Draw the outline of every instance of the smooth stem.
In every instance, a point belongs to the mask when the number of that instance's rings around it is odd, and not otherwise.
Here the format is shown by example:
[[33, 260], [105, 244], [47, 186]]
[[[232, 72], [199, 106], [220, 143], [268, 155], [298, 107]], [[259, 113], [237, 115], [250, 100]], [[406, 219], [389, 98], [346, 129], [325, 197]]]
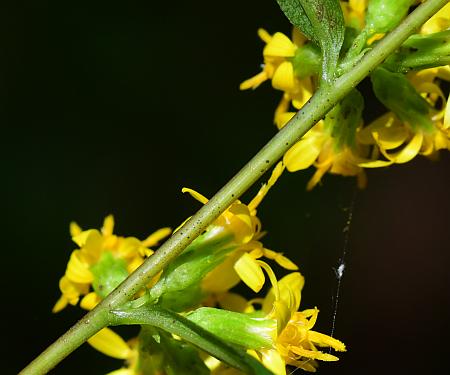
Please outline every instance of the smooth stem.
[[154, 276], [165, 267], [189, 245], [197, 236], [265, 173], [293, 145], [352, 89], [376, 67], [398, 48], [412, 33], [448, 2], [448, 0], [428, 0], [419, 6], [395, 29], [384, 38], [347, 73], [338, 78], [333, 84], [325, 89], [319, 89], [298, 113], [205, 205], [179, 230], [174, 234], [150, 257], [146, 261], [95, 308], [87, 314], [73, 327], [50, 346], [23, 370], [20, 374], [42, 374], [47, 372], [95, 333], [108, 324], [107, 319], [98, 317], [130, 300]]

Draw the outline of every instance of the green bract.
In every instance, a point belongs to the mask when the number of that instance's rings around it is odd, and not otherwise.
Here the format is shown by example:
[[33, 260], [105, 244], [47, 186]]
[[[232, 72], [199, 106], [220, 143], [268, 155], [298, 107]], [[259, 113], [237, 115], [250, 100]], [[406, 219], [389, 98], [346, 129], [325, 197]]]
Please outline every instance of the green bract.
[[391, 30], [398, 25], [407, 14], [409, 9], [415, 2], [415, 0], [370, 0], [369, 3], [365, 19], [366, 25], [366, 29], [370, 35], [378, 33], [385, 33]]
[[425, 35], [417, 34], [413, 35], [406, 40], [399, 52], [389, 57], [383, 65], [383, 66], [392, 71], [405, 73], [411, 70], [418, 70], [446, 65], [450, 63], [450, 30]]
[[308, 43], [296, 49], [295, 55], [292, 60], [295, 75], [300, 78], [305, 78], [309, 76], [314, 76], [319, 74], [320, 72], [322, 62], [321, 61], [321, 53], [319, 48], [313, 43]]
[[122, 259], [117, 259], [109, 252], [104, 252], [98, 262], [98, 263], [91, 267], [90, 271], [91, 271], [94, 277], [92, 284], [94, 290], [100, 297], [104, 298], [124, 280], [128, 277], [129, 274], [126, 268], [126, 262]]
[[254, 349], [269, 348], [273, 347], [274, 339], [272, 335], [277, 333], [277, 321], [270, 319], [253, 317], [247, 314], [218, 309], [214, 308], [202, 307], [187, 315], [187, 318], [212, 333], [218, 336], [225, 341], [250, 349]]
[[429, 113], [431, 108], [427, 101], [417, 92], [413, 86], [403, 74], [390, 72], [386, 69], [380, 67], [375, 70], [371, 76], [372, 83], [375, 94], [380, 101], [389, 109], [397, 115], [402, 121], [406, 122], [415, 129], [419, 128], [421, 130], [428, 131], [434, 128], [430, 118]]
[[161, 306], [178, 312], [187, 310], [197, 306], [205, 296], [202, 291], [201, 284], [206, 275], [225, 260], [226, 255], [237, 247], [232, 240], [232, 236], [223, 236], [220, 232], [216, 237], [214, 234], [214, 229], [209, 229], [206, 233], [199, 237], [173, 262], [164, 270], [160, 279], [149, 291], [150, 297]]
[[292, 24], [305, 34], [305, 36], [314, 42], [320, 47], [322, 54], [322, 81], [326, 84], [330, 84], [334, 77], [341, 47], [344, 39], [345, 28], [343, 14], [340, 5], [339, 0], [324, 0], [320, 1], [314, 0], [277, 0], [278, 4]]
[[334, 145], [338, 152], [343, 146], [354, 147], [355, 145], [356, 130], [362, 119], [362, 113], [364, 106], [364, 100], [358, 89], [354, 89], [325, 116], [325, 127], [330, 131], [332, 136], [335, 140]]

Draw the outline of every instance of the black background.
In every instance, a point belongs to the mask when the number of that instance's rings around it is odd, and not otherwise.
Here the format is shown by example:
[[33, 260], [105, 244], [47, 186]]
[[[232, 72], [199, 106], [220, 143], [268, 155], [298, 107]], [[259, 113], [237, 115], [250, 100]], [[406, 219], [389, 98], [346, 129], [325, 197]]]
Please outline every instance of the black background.
[[[74, 219], [84, 228], [100, 228], [104, 215], [115, 214], [117, 234], [142, 238], [161, 226], [176, 226], [200, 206], [191, 198], [181, 194], [181, 186], [190, 186], [211, 197], [275, 132], [271, 117], [280, 95], [267, 83], [254, 92], [238, 92], [238, 83], [260, 71], [262, 43], [255, 34], [258, 27], [289, 34], [290, 28], [274, 1], [250, 1], [218, 2], [150, 2], [16, 1], [13, 7], [1, 12], [2, 68], [0, 85], [2, 118], [1, 128], [2, 266], [2, 330], [3, 350], [2, 373], [16, 373], [67, 329], [83, 313], [77, 308], [68, 308], [55, 316], [50, 309], [59, 296], [58, 283], [73, 248], [68, 231], [69, 222]], [[449, 209], [448, 190], [450, 158], [446, 151], [437, 163], [421, 157], [405, 165], [370, 171], [368, 189], [356, 194], [335, 333], [349, 348], [338, 363], [320, 365], [321, 374], [432, 373], [450, 368], [447, 359], [449, 351]], [[328, 175], [312, 193], [304, 190], [313, 170], [284, 175], [260, 207], [259, 214], [268, 233], [265, 243], [271, 249], [284, 252], [297, 262], [306, 279], [301, 307], [320, 307], [317, 330], [329, 334], [332, 324], [333, 302], [337, 281], [333, 270], [341, 257], [345, 240], [344, 227], [355, 190], [354, 179]], [[85, 344], [51, 372], [57, 374], [101, 374], [120, 367], [122, 362], [106, 358]], [[379, 113], [379, 105], [366, 93], [367, 118]], [[255, 185], [242, 199], [247, 202], [259, 187]]]

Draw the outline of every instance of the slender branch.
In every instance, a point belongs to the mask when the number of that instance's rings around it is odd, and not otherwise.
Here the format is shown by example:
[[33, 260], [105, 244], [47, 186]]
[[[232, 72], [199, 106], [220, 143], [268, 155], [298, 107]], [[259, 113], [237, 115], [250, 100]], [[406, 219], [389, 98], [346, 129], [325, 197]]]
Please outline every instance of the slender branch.
[[179, 230], [162, 245], [157, 252], [150, 257], [118, 287], [95, 308], [84, 316], [81, 320], [49, 347], [23, 370], [20, 374], [45, 374], [95, 333], [108, 324], [108, 312], [129, 300], [154, 276], [165, 267], [177, 256], [215, 219], [223, 212], [282, 157], [285, 152], [295, 143], [354, 87], [391, 54], [419, 27], [449, 1], [447, 0], [428, 0], [418, 7], [394, 30], [385, 37], [350, 70], [325, 89], [319, 89], [301, 110], [206, 204]]

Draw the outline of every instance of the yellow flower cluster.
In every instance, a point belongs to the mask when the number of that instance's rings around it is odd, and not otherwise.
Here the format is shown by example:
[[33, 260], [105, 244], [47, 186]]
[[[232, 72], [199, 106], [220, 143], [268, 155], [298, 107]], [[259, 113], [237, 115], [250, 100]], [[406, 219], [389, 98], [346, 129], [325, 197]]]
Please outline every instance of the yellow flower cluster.
[[[259, 241], [264, 234], [261, 230], [261, 222], [256, 215], [258, 206], [264, 197], [282, 173], [284, 168], [283, 164], [279, 163], [275, 168], [267, 184], [263, 185], [251, 202], [247, 205], [237, 200], [210, 226], [210, 231], [216, 235], [220, 233], [224, 235], [231, 234], [236, 245], [233, 251], [229, 253], [224, 262], [207, 274], [202, 283], [202, 289], [211, 294], [208, 298], [220, 301], [227, 298], [227, 292], [241, 281], [257, 293], [264, 286], [265, 278], [263, 270], [268, 265], [259, 259], [263, 257], [273, 260], [284, 269], [291, 270], [298, 270], [297, 266], [282, 254], [268, 249]], [[207, 203], [208, 199], [191, 189], [184, 188], [182, 192], [187, 192], [202, 203]]]
[[[124, 266], [128, 274], [132, 272], [143, 263], [144, 258], [154, 253], [149, 247], [155, 246], [172, 232], [170, 228], [163, 228], [158, 230], [142, 241], [134, 237], [123, 237], [113, 234], [114, 224], [114, 219], [112, 215], [108, 215], [105, 219], [101, 230], [92, 229], [84, 231], [74, 222], [70, 224], [70, 232], [73, 240], [80, 248], [75, 250], [71, 254], [64, 276], [60, 280], [59, 285], [62, 295], [53, 307], [53, 312], [58, 312], [65, 308], [68, 304], [76, 305], [81, 298], [80, 306], [85, 309], [90, 310], [102, 299], [98, 292], [92, 290], [94, 276], [92, 272], [92, 267], [96, 265], [104, 254], [110, 254], [115, 259], [123, 261]], [[99, 288], [103, 287], [99, 284]]]
[[[342, 352], [346, 347], [339, 341], [312, 330], [317, 318], [318, 309], [298, 311], [304, 279], [299, 272], [292, 273], [278, 281], [271, 267], [260, 258], [265, 257], [287, 270], [298, 271], [298, 266], [282, 254], [265, 248], [260, 240], [263, 234], [257, 212], [257, 208], [283, 171], [284, 165], [280, 162], [275, 168], [268, 182], [264, 184], [248, 205], [237, 200], [208, 227], [197, 245], [212, 246], [229, 249], [224, 260], [201, 280], [201, 288], [204, 292], [203, 306], [219, 306], [226, 310], [249, 313], [256, 312], [255, 305], [259, 300], [261, 318], [277, 324], [269, 323], [272, 346], [247, 350], [276, 374], [285, 375], [286, 364], [314, 372], [318, 360], [333, 361], [338, 357], [319, 351], [319, 347], [331, 347]], [[162, 228], [142, 241], [132, 237], [121, 237], [113, 234], [114, 221], [111, 215], [106, 217], [101, 230], [92, 229], [84, 231], [73, 222], [70, 228], [73, 241], [80, 247], [72, 252], [66, 271], [60, 282], [61, 297], [52, 309], [55, 313], [70, 304], [75, 305], [81, 300], [80, 306], [91, 310], [104, 296], [98, 279], [101, 275], [96, 268], [106, 259], [114, 259], [113, 265], [118, 264], [129, 274], [141, 264], [145, 258], [153, 254], [150, 248], [172, 232], [169, 228]], [[89, 344], [97, 350], [108, 356], [125, 361], [124, 367], [110, 373], [116, 375], [158, 374], [163, 371], [157, 363], [154, 370], [148, 370], [148, 354], [140, 336], [127, 342], [110, 328], [104, 328], [88, 340]], [[272, 288], [264, 299], [254, 299], [248, 302], [244, 297], [229, 291], [241, 280], [255, 292], [259, 292], [265, 283], [265, 273], [269, 277]], [[229, 373], [230, 369], [225, 370], [221, 363], [211, 358], [205, 358], [205, 366], [209, 366], [211, 373]], [[202, 203], [206, 203], [208, 199], [193, 190], [184, 188], [182, 192], [187, 192]], [[148, 287], [157, 285], [157, 277]], [[256, 327], [253, 334], [259, 334]], [[197, 307], [197, 302], [193, 302], [193, 307]], [[158, 278], [164, 277], [164, 271]], [[103, 272], [110, 272], [108, 267]]]
[[[277, 281], [272, 273], [271, 278], [273, 286], [263, 299], [254, 299], [241, 306], [243, 312], [253, 314], [259, 310], [255, 310], [255, 305], [260, 305], [264, 314], [264, 319], [272, 319], [277, 323], [270, 335], [274, 344], [271, 348], [249, 349], [248, 353], [255, 357], [276, 375], [286, 375], [286, 365], [293, 366], [309, 372], [315, 372], [319, 361], [337, 361], [338, 357], [320, 350], [318, 348], [331, 348], [337, 351], [345, 351], [347, 347], [340, 341], [327, 335], [312, 330], [317, 320], [318, 312], [317, 308], [298, 311], [300, 305], [301, 293], [304, 283], [304, 277], [298, 272], [294, 272]], [[236, 370], [230, 370], [217, 361], [211, 360], [207, 362], [214, 375], [225, 375], [241, 374]], [[255, 333], [259, 332], [255, 328]]]
[[[387, 113], [364, 126], [362, 119], [357, 127], [353, 142], [349, 144], [339, 144], [333, 132], [320, 121], [298, 142], [285, 154], [283, 161], [288, 171], [293, 172], [314, 166], [316, 171], [307, 186], [308, 191], [318, 184], [326, 172], [346, 176], [356, 176], [360, 188], [365, 187], [367, 182], [364, 168], [384, 167], [396, 163], [406, 163], [419, 154], [434, 158], [439, 149], [450, 149], [450, 107], [439, 85], [443, 81], [450, 81], [450, 67], [447, 65], [408, 73], [407, 78], [417, 91], [430, 105], [429, 118], [434, 126], [427, 130], [419, 129], [415, 124], [400, 120], [392, 111]], [[282, 98], [275, 111], [274, 122], [280, 130], [316, 91], [318, 80], [317, 74], [306, 75], [298, 69], [303, 65], [296, 54], [303, 46], [311, 44], [295, 28], [291, 39], [278, 31], [272, 35], [260, 28], [258, 34], [265, 44], [263, 51], [264, 62], [262, 71], [255, 76], [242, 82], [240, 86], [241, 90], [254, 89], [267, 80], [271, 80], [272, 87], [283, 92]], [[341, 2], [346, 24], [360, 31], [364, 26], [365, 13], [367, 6], [367, 0], [350, 0]], [[450, 3], [440, 11], [421, 28], [420, 33], [424, 35], [434, 33], [448, 29], [450, 25]], [[382, 38], [384, 34], [376, 34], [367, 41], [368, 46]]]

